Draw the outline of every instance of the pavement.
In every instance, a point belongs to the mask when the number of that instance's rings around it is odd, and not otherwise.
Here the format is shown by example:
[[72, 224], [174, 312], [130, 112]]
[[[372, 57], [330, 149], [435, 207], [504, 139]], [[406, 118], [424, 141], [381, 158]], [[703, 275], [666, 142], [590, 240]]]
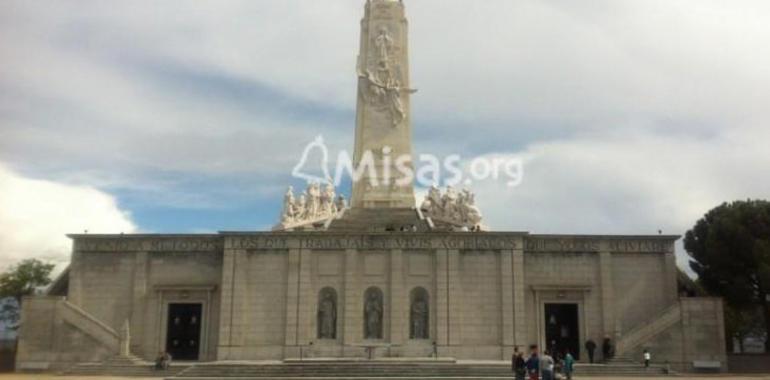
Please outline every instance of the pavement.
[[[117, 377], [103, 376], [105, 377], [59, 376], [47, 374], [0, 374], [0, 380], [86, 380], [90, 379], [95, 380], [158, 380], [162, 378]], [[719, 374], [717, 375], [704, 375], [692, 376], [688, 375], [671, 377], [660, 377], [660, 379], [670, 380], [674, 379], [681, 380], [715, 380], [728, 379], [751, 380], [770, 380], [770, 374], [764, 375], [741, 375]], [[576, 376], [572, 378], [576, 380], [585, 379], [610, 380], [639, 380], [639, 377], [588, 377]], [[656, 379], [653, 377], [644, 377], [644, 379]]]

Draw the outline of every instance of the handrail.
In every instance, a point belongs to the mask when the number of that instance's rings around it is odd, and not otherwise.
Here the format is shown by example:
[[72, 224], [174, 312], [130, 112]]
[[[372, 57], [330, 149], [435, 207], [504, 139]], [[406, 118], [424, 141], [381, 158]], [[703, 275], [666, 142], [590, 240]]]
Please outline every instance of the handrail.
[[617, 355], [621, 355], [630, 349], [637, 346], [643, 338], [650, 335], [654, 335], [660, 332], [659, 330], [667, 328], [681, 319], [681, 304], [678, 300], [677, 302], [665, 309], [654, 317], [640, 324], [623, 335], [616, 344]]

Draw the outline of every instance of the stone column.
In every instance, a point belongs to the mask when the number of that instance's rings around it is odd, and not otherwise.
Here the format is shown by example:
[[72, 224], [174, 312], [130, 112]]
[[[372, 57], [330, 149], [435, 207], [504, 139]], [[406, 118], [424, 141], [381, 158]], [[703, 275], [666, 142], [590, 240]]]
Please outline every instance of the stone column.
[[357, 270], [358, 258], [358, 252], [354, 249], [348, 249], [345, 254], [344, 291], [343, 295], [344, 299], [344, 310], [343, 341], [344, 346], [343, 351], [345, 356], [354, 355], [359, 355], [362, 349], [350, 346], [360, 342], [363, 332], [363, 295], [360, 290], [360, 281]]
[[523, 347], [527, 347], [527, 333], [526, 308], [525, 295], [526, 295], [524, 271], [524, 253], [522, 248], [517, 248], [512, 251], [513, 281], [514, 337], [514, 344]]
[[231, 327], [233, 312], [234, 295], [233, 288], [235, 256], [234, 250], [230, 249], [225, 249], [223, 253], [222, 278], [220, 293], [220, 303], [219, 322], [217, 360], [226, 360], [230, 359], [230, 353], [231, 339], [232, 332]]
[[510, 250], [502, 250], [500, 253], [500, 269], [501, 303], [501, 327], [500, 331], [502, 332], [501, 343], [503, 347], [501, 359], [509, 359], [512, 353], [515, 340], [514, 310], [513, 279], [513, 252]]
[[402, 344], [405, 337], [408, 333], [406, 330], [408, 323], [406, 319], [408, 318], [408, 295], [406, 302], [405, 299], [403, 284], [403, 254], [402, 250], [391, 250], [390, 271], [390, 343], [399, 345]]
[[[600, 278], [601, 296], [602, 320], [603, 334], [613, 339], [617, 343], [615, 313], [615, 306], [613, 290], [612, 273], [612, 257], [610, 251], [603, 251], [599, 253]], [[596, 343], [601, 347], [601, 340]]]

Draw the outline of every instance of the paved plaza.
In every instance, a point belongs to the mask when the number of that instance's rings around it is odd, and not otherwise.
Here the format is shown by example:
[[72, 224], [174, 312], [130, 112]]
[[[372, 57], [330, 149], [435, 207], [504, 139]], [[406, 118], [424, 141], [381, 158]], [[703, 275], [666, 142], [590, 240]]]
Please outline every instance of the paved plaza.
[[[157, 380], [160, 378], [113, 377], [84, 377], [80, 376], [74, 377], [50, 375], [51, 374], [6, 374], [0, 376], [0, 380], [81, 380], [88, 379], [111, 380]], [[730, 379], [755, 380], [770, 380], [770, 374], [759, 376], [745, 376], [741, 375], [719, 374], [721, 375], [699, 376], [687, 376], [665, 377], [659, 377], [662, 379], [692, 380]], [[596, 379], [607, 380], [638, 380], [638, 377], [592, 377]], [[589, 377], [574, 376], [574, 379], [588, 379]], [[645, 379], [654, 379], [654, 377], [645, 377]]]

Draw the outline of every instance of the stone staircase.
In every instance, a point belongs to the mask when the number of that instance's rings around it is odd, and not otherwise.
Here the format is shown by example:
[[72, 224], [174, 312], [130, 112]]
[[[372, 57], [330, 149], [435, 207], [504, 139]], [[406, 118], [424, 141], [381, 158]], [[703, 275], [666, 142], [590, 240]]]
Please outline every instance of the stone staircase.
[[182, 363], [178, 364], [173, 362], [170, 369], [165, 371], [159, 371], [154, 369], [154, 363], [146, 361], [132, 355], [127, 356], [114, 356], [101, 363], [80, 363], [60, 373], [60, 375], [71, 376], [102, 376], [139, 377], [166, 377], [175, 375], [182, 371], [191, 367], [191, 365]]
[[[199, 364], [182, 371], [168, 379], [180, 380], [247, 379], [301, 379], [305, 380], [316, 379], [412, 379], [429, 378], [434, 380], [458, 378], [471, 379], [511, 379], [512, 375], [509, 362], [476, 362], [440, 363], [397, 361], [375, 361], [345, 362], [335, 362], [275, 363], [271, 364], [242, 362], [232, 363], [219, 363]], [[668, 374], [664, 368], [658, 367], [645, 368], [638, 363], [608, 365], [600, 364], [577, 364], [575, 368], [575, 376], [659, 376]]]
[[624, 333], [622, 338], [616, 343], [616, 354], [620, 357], [632, 355], [634, 350], [653, 339], [655, 337], [681, 321], [682, 308], [681, 307], [681, 302], [677, 302], [672, 305], [648, 321], [631, 330]]

